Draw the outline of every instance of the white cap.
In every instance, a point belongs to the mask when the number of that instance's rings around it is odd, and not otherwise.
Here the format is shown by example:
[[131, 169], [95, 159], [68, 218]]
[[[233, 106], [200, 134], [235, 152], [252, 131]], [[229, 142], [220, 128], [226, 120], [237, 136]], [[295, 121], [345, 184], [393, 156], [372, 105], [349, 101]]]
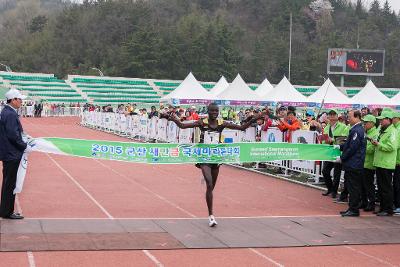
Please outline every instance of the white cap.
[[196, 107], [195, 106], [191, 106], [191, 109], [196, 109]]
[[25, 95], [21, 94], [21, 92], [19, 90], [15, 89], [10, 89], [9, 91], [5, 93], [5, 96], [7, 100], [11, 100], [17, 98], [21, 99], [25, 99], [26, 97]]

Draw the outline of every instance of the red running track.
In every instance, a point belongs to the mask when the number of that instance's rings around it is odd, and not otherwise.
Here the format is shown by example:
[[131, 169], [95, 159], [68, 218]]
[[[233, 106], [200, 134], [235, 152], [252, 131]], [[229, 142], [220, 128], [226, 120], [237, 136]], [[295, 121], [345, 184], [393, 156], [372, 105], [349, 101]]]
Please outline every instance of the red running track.
[[[176, 218], [207, 217], [207, 212], [204, 196], [205, 185], [201, 183], [201, 172], [192, 165], [153, 165], [106, 161], [33, 153], [30, 158], [28, 173], [23, 193], [19, 197], [19, 205], [25, 216], [31, 218]], [[155, 266], [202, 266], [206, 265], [223, 266], [341, 266], [345, 265], [358, 266], [397, 266], [400, 262], [397, 245], [377, 246], [317, 247], [310, 248], [246, 249], [148, 251], [67, 252], [3, 253], [0, 259], [0, 266], [10, 266], [11, 260], [15, 266], [42, 266]], [[321, 197], [321, 191], [223, 165], [215, 192], [215, 216], [221, 217], [292, 216], [336, 215], [347, 206], [332, 203], [332, 199]], [[77, 118], [29, 118], [22, 121], [26, 132], [35, 137], [61, 137], [104, 140], [129, 141], [123, 138], [79, 126]]]

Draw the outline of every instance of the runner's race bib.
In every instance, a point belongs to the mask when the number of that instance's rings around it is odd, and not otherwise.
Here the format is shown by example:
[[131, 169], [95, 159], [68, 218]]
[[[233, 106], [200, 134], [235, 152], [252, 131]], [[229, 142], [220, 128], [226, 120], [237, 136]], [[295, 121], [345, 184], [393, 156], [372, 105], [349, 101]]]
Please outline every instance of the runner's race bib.
[[218, 144], [219, 142], [220, 134], [217, 132], [205, 132], [204, 135], [204, 144]]

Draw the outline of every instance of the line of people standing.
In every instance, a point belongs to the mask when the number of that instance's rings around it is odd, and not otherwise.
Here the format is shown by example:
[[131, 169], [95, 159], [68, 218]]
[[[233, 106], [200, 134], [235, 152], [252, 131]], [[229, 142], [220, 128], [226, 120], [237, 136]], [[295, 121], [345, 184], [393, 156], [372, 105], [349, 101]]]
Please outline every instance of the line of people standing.
[[[336, 197], [342, 169], [344, 172], [344, 188], [336, 202], [349, 202], [349, 208], [341, 213], [342, 216], [359, 216], [359, 210], [362, 209], [367, 212], [373, 212], [379, 216], [390, 216], [394, 214], [400, 214], [400, 120], [400, 112], [396, 112], [386, 107], [376, 116], [369, 114], [364, 114], [358, 110], [349, 111], [349, 119], [350, 127], [337, 121], [337, 111], [332, 110], [328, 113], [329, 121], [323, 132], [328, 135], [326, 143], [338, 145], [343, 152], [340, 158], [335, 162], [324, 162], [323, 176], [328, 190], [322, 195]], [[379, 209], [375, 211], [375, 205], [379, 200]], [[339, 143], [342, 137], [346, 137], [345, 142]], [[375, 194], [375, 177], [378, 194]], [[333, 168], [333, 181], [330, 173]]]

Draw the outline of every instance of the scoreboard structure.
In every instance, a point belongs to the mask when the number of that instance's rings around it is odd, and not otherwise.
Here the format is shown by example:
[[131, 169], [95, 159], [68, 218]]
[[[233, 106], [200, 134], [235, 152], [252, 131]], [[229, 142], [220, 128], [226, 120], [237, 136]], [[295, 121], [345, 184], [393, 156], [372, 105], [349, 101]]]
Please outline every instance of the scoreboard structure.
[[349, 75], [368, 76], [384, 76], [385, 50], [372, 50], [352, 49], [332, 48], [328, 50], [327, 74]]

